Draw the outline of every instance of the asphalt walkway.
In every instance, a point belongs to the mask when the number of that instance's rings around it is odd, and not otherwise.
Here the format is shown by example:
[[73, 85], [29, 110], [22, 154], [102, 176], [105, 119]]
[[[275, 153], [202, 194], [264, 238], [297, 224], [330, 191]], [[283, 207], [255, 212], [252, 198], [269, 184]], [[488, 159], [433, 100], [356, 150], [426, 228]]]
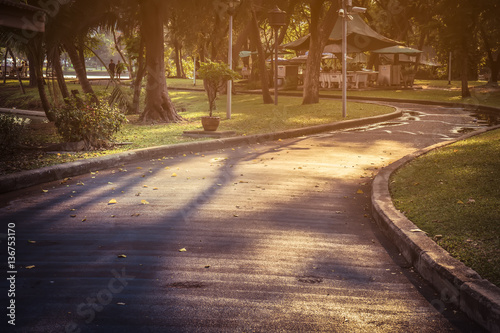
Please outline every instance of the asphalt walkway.
[[16, 332], [199, 332], [483, 332], [461, 313], [443, 305], [437, 292], [427, 286], [378, 230], [370, 216], [370, 184], [379, 169], [420, 148], [459, 137], [462, 132], [479, 127], [476, 117], [464, 109], [399, 103], [391, 103], [403, 109], [403, 117], [383, 124], [195, 154], [172, 156], [130, 164], [2, 195], [0, 199], [7, 204], [0, 211], [3, 229], [9, 223], [15, 224], [16, 246]]

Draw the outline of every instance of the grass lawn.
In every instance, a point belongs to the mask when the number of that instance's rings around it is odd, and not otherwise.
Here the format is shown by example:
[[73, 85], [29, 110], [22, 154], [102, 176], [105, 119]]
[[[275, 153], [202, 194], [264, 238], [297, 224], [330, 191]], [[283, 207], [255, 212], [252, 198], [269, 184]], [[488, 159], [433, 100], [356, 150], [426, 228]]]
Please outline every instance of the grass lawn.
[[[193, 91], [188, 92], [171, 90], [170, 95], [178, 110], [186, 110], [179, 113], [186, 121], [175, 124], [166, 124], [162, 123], [150, 125], [139, 123], [137, 115], [128, 116], [129, 121], [115, 137], [115, 142], [126, 142], [131, 144], [117, 146], [112, 149], [88, 152], [50, 154], [41, 149], [47, 147], [51, 143], [59, 143], [60, 139], [52, 123], [38, 124], [33, 124], [28, 127], [24, 143], [30, 149], [17, 149], [13, 152], [3, 154], [0, 158], [0, 174], [9, 173], [92, 157], [112, 154], [133, 149], [193, 141], [194, 139], [182, 136], [183, 131], [201, 129], [200, 117], [208, 114], [208, 101], [205, 93]], [[238, 94], [233, 96], [232, 119], [226, 120], [225, 95], [217, 101], [218, 110], [214, 111], [214, 116], [220, 116], [222, 120], [220, 130], [234, 130], [240, 135], [247, 135], [271, 132], [314, 125], [329, 123], [343, 120], [340, 101], [324, 100], [320, 103], [306, 106], [301, 105], [301, 98], [281, 96], [279, 106], [269, 105], [263, 105], [261, 95], [252, 95]], [[373, 116], [393, 112], [392, 108], [378, 105], [361, 103], [350, 103], [348, 119]], [[9, 100], [21, 101], [18, 98], [23, 98], [23, 103], [29, 104], [30, 98], [16, 93], [17, 89], [14, 85], [11, 89], [10, 95], [3, 92], [0, 95]], [[105, 86], [95, 86], [97, 90], [102, 91]]]
[[393, 175], [390, 187], [395, 206], [453, 256], [460, 260], [496, 285], [500, 287], [500, 182], [498, 166], [500, 165], [500, 130], [495, 130], [433, 151], [416, 159]]

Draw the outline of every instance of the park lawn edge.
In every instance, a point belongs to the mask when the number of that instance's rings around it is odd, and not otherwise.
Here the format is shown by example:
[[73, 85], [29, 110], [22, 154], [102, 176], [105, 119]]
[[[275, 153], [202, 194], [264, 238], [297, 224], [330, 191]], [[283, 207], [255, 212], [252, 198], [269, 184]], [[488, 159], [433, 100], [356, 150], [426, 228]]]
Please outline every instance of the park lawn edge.
[[453, 256], [494, 284], [500, 287], [500, 177], [498, 177], [498, 165], [500, 165], [500, 128], [434, 150], [411, 161], [396, 171], [390, 178], [390, 191], [395, 207], [439, 245]]

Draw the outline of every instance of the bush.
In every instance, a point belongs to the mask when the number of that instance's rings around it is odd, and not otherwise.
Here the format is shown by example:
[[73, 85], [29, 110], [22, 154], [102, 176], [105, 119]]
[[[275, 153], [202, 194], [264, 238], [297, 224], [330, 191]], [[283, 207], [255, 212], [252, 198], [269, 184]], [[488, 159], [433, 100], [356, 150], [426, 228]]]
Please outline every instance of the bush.
[[10, 150], [16, 147], [21, 141], [26, 125], [30, 123], [30, 119], [27, 119], [5, 114], [0, 114], [0, 150]]
[[125, 116], [115, 104], [109, 104], [103, 99], [99, 100], [99, 104], [90, 102], [90, 97], [85, 100], [77, 98], [68, 100], [66, 104], [61, 107], [54, 109], [55, 118], [55, 124], [59, 135], [67, 142], [74, 142], [83, 141], [87, 150], [106, 147], [115, 134], [127, 120]]
[[206, 91], [209, 102], [209, 114], [211, 118], [212, 112], [215, 108], [215, 101], [217, 97], [217, 94], [224, 84], [229, 80], [233, 80], [239, 78], [239, 74], [229, 68], [227, 64], [219, 62], [210, 62], [202, 63], [197, 72], [199, 76], [204, 82], [204, 87]]

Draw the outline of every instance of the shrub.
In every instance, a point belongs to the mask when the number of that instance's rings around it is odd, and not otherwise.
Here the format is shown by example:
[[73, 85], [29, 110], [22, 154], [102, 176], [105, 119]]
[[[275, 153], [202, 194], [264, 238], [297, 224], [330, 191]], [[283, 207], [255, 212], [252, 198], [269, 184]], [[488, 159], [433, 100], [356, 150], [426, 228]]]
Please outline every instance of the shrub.
[[209, 102], [209, 114], [211, 118], [212, 112], [216, 107], [215, 102], [218, 92], [222, 87], [228, 80], [233, 80], [239, 78], [239, 74], [229, 68], [227, 64], [219, 62], [209, 62], [204, 63], [203, 62], [197, 72], [199, 76], [204, 82], [204, 87], [206, 91]]
[[30, 119], [27, 119], [5, 114], [0, 114], [0, 150], [10, 150], [16, 147], [22, 139], [23, 135], [26, 125], [30, 123]]
[[54, 109], [55, 118], [55, 124], [59, 135], [67, 142], [74, 142], [83, 141], [87, 150], [106, 147], [115, 134], [127, 120], [125, 116], [115, 104], [109, 104], [102, 98], [98, 104], [90, 102], [89, 97], [85, 100], [77, 98], [67, 100], [66, 104], [58, 108]]

